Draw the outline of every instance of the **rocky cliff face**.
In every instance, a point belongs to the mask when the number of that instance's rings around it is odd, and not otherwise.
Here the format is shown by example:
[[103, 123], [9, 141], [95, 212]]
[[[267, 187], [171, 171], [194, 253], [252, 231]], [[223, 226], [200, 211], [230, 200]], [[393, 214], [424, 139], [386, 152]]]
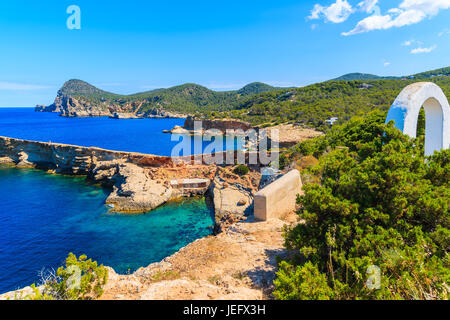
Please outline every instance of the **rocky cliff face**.
[[103, 101], [93, 102], [86, 99], [82, 97], [77, 97], [66, 95], [60, 91], [59, 91], [57, 96], [53, 104], [49, 106], [36, 106], [35, 111], [38, 112], [53, 112], [60, 113], [61, 116], [68, 117], [83, 117], [106, 116], [112, 116], [112, 110], [123, 111], [116, 105], [112, 105]]
[[172, 193], [172, 187], [163, 179], [159, 179], [149, 174], [152, 168], [173, 168], [172, 158], [124, 152], [118, 152], [95, 148], [82, 147], [60, 144], [29, 141], [0, 137], [0, 164], [10, 164], [25, 168], [36, 168], [47, 170], [51, 173], [59, 173], [85, 175], [90, 179], [112, 189], [107, 201], [116, 212], [147, 212], [170, 200], [176, 193]]
[[167, 111], [160, 108], [153, 108], [141, 115], [144, 118], [186, 118], [187, 116], [188, 115], [184, 114], [172, 112]]
[[34, 108], [36, 112], [53, 112], [58, 113], [64, 117], [93, 117], [106, 116], [117, 119], [157, 118], [185, 118], [187, 115], [167, 111], [160, 108], [153, 108], [145, 112], [141, 112], [140, 110], [144, 104], [149, 103], [144, 99], [131, 102], [117, 101], [101, 98], [96, 99], [79, 96], [68, 95], [60, 90], [57, 95], [53, 104], [48, 106], [38, 105]]
[[61, 116], [66, 117], [89, 117], [112, 116], [112, 110], [119, 109], [116, 111], [121, 111], [118, 107], [105, 102], [100, 101], [95, 103], [86, 99], [82, 97], [75, 97], [66, 95], [59, 91], [54, 103], [49, 106], [36, 106], [35, 111], [38, 112], [55, 112], [60, 113]]

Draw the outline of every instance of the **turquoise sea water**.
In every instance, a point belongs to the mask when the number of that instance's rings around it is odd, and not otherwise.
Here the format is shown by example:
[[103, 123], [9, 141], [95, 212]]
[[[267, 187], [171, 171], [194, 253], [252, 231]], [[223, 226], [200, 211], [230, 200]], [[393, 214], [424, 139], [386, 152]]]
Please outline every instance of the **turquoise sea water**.
[[[0, 293], [24, 287], [38, 280], [38, 272], [44, 268], [56, 268], [63, 264], [69, 252], [84, 254], [100, 263], [113, 267], [118, 273], [132, 272], [139, 268], [161, 260], [188, 244], [213, 232], [210, 226], [214, 224], [213, 210], [207, 206], [204, 199], [191, 199], [178, 203], [170, 203], [144, 215], [119, 215], [109, 214], [104, 202], [107, 196], [107, 191], [87, 183], [84, 178], [50, 175], [38, 170], [19, 169], [0, 166]], [[169, 134], [163, 134], [162, 130], [183, 124], [183, 119], [116, 120], [105, 118], [62, 118], [50, 113], [35, 113], [32, 109], [0, 108], [0, 136], [42, 141], [48, 141], [86, 146], [95, 146], [108, 149], [140, 152], [163, 155], [170, 155], [172, 147], [178, 142], [171, 142]]]
[[70, 251], [78, 255], [84, 254], [100, 263], [113, 267], [116, 271], [123, 274], [134, 271], [140, 267], [159, 261], [199, 238], [209, 235], [214, 221], [212, 208], [208, 207], [203, 199], [191, 199], [178, 203], [170, 203], [144, 215], [125, 215], [109, 214], [104, 202], [107, 196], [106, 191], [99, 187], [88, 184], [85, 179], [66, 176], [53, 176], [37, 170], [19, 169], [0, 166], [0, 292], [5, 292], [26, 286], [38, 280], [38, 273], [43, 268], [56, 268], [62, 264]]

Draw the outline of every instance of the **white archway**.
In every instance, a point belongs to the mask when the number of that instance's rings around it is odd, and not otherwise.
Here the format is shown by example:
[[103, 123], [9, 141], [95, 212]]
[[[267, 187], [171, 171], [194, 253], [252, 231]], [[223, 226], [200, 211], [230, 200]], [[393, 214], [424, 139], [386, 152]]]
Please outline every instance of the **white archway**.
[[435, 150], [448, 149], [450, 144], [450, 108], [448, 100], [440, 87], [433, 83], [429, 82], [419, 82], [410, 85], [404, 88], [391, 107], [387, 116], [386, 123], [394, 119], [395, 126], [408, 136], [415, 138], [417, 133], [417, 123], [420, 110], [423, 105], [426, 117], [425, 140], [425, 155], [432, 155]]

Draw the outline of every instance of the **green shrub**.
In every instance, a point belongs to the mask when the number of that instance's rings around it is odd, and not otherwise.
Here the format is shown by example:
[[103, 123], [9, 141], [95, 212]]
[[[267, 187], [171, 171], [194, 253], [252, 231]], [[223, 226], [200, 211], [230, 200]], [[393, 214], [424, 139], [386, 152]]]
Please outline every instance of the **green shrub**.
[[89, 300], [99, 298], [103, 293], [103, 286], [107, 283], [108, 271], [103, 265], [98, 266], [96, 261], [88, 260], [86, 256], [82, 255], [78, 258], [72, 252], [67, 257], [65, 267], [61, 266], [56, 272], [51, 271], [46, 273], [42, 272], [41, 277], [41, 286], [38, 287], [34, 284], [31, 285], [32, 293], [25, 296], [22, 291], [16, 294], [14, 300]]
[[246, 165], [240, 164], [242, 165], [238, 165], [233, 171], [234, 173], [239, 175], [241, 176], [245, 175], [249, 173], [249, 169]]
[[282, 170], [289, 166], [290, 165], [290, 161], [287, 155], [283, 153], [279, 155], [279, 169]]
[[[364, 119], [353, 119], [347, 124], [316, 140], [318, 145], [310, 145], [311, 149], [320, 154], [319, 164], [305, 171], [318, 178], [304, 187], [305, 194], [298, 199], [301, 205], [299, 213], [301, 219], [306, 222], [285, 231], [285, 247], [297, 251], [303, 263], [291, 261], [281, 265], [274, 295], [280, 299], [318, 299], [318, 292], [310, 291], [310, 283], [321, 283], [324, 278], [333, 293], [329, 294], [326, 286], [322, 285], [319, 294], [335, 299], [447, 299], [450, 276], [450, 261], [448, 251], [450, 247], [449, 215], [450, 193], [450, 150], [441, 151], [428, 158], [423, 157], [423, 139], [410, 139], [390, 124], [384, 125], [384, 113], [375, 113]], [[369, 285], [370, 276], [367, 272], [375, 267], [380, 269], [380, 287], [374, 288]], [[308, 272], [311, 278], [303, 276]]]
[[60, 267], [57, 271], [57, 276], [61, 279], [59, 281], [48, 284], [48, 288], [52, 295], [64, 298], [66, 300], [77, 300], [94, 299], [100, 297], [103, 293], [102, 287], [106, 284], [108, 273], [107, 269], [102, 265], [98, 266], [96, 261], [88, 260], [86, 256], [82, 255], [78, 258], [71, 252], [66, 260], [66, 266]]
[[[13, 300], [29, 300], [33, 301], [42, 300], [55, 300], [55, 298], [44, 291], [45, 292], [41, 292], [40, 288], [36, 287], [37, 286], [33, 283], [30, 287], [33, 293], [25, 295], [23, 291], [19, 291], [14, 294]], [[7, 300], [11, 300], [10, 296], [9, 298], [8, 296]]]
[[277, 289], [274, 293], [275, 299], [286, 300], [330, 300], [333, 296], [333, 291], [328, 285], [326, 276], [319, 272], [318, 268], [310, 262], [308, 262], [302, 266], [293, 266], [284, 261], [280, 265], [280, 270], [277, 274], [277, 278], [274, 282]]

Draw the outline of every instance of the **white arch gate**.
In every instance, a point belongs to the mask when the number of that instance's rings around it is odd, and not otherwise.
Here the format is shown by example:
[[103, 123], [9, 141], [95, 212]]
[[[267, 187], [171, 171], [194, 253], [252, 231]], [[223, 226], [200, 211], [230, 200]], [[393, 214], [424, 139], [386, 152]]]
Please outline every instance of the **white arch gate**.
[[410, 85], [403, 89], [399, 96], [396, 99], [390, 109], [386, 121], [387, 124], [390, 120], [395, 120], [395, 126], [408, 136], [415, 138], [417, 133], [417, 121], [421, 107], [423, 106], [426, 114], [425, 143], [425, 155], [432, 155], [435, 150], [448, 149], [450, 144], [450, 108], [448, 100], [440, 87], [433, 83], [429, 82], [419, 82]]

